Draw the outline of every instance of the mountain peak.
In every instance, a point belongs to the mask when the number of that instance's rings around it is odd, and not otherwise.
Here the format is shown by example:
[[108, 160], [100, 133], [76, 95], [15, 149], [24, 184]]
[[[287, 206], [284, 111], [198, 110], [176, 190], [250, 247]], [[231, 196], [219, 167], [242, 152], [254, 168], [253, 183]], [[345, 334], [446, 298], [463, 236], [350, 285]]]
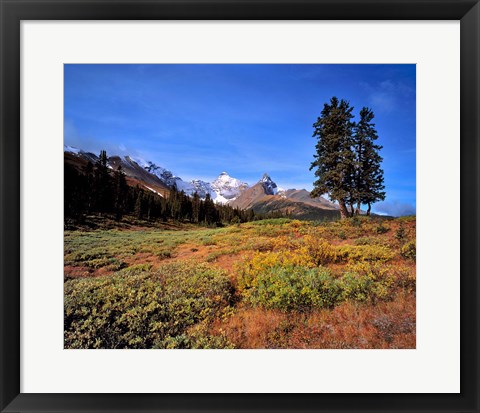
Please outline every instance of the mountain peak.
[[229, 176], [227, 172], [222, 172], [211, 184], [214, 191], [223, 199], [227, 202], [239, 196], [239, 195], [244, 189], [248, 188], [248, 184], [244, 183], [237, 179]]
[[278, 190], [277, 184], [275, 183], [267, 173], [264, 173], [260, 181], [259, 181], [263, 186], [266, 194], [269, 195], [276, 195]]

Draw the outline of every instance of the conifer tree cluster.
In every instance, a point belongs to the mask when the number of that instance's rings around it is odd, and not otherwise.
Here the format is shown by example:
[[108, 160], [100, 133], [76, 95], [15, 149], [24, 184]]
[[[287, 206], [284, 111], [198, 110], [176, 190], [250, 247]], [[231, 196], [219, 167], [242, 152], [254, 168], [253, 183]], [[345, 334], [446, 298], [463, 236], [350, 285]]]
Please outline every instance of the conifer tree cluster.
[[327, 193], [332, 201], [338, 201], [341, 217], [345, 218], [360, 213], [361, 205], [367, 205], [367, 215], [371, 214], [371, 204], [385, 199], [383, 171], [381, 167], [382, 158], [379, 153], [382, 147], [374, 142], [379, 138], [373, 122], [374, 114], [370, 109], [363, 107], [360, 112], [360, 118], [358, 122], [354, 121], [353, 109], [347, 101], [332, 97], [329, 103], [325, 104], [320, 116], [314, 124], [314, 130], [313, 137], [317, 138], [315, 159], [311, 165], [310, 170], [315, 169], [316, 180], [310, 196], [317, 197]]
[[176, 187], [171, 188], [166, 198], [138, 186], [134, 187], [128, 185], [124, 174], [120, 167], [116, 170], [111, 170], [108, 166], [108, 158], [105, 151], [101, 151], [99, 158], [95, 164], [89, 162], [81, 172], [66, 162], [64, 173], [64, 214], [65, 218], [81, 223], [88, 214], [100, 214], [106, 216], [110, 216], [119, 222], [125, 214], [139, 219], [155, 221], [160, 220], [165, 222], [169, 220], [184, 222], [189, 222], [202, 225], [214, 225], [246, 222], [273, 216], [260, 214], [255, 214], [253, 210], [243, 210], [226, 205], [218, 205], [214, 203], [209, 194], [202, 200], [196, 192], [191, 198], [182, 191], [178, 191]]

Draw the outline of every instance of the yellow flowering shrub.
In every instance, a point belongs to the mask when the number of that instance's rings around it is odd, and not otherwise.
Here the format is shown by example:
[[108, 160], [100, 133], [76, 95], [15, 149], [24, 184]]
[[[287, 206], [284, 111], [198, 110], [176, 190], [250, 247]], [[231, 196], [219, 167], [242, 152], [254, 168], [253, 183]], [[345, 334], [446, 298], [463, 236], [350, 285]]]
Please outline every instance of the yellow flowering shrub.
[[337, 249], [326, 241], [320, 238], [310, 235], [305, 235], [303, 238], [304, 248], [312, 260], [315, 265], [324, 265], [338, 261], [337, 260]]
[[288, 267], [300, 266], [309, 267], [314, 267], [314, 263], [312, 261], [310, 256], [306, 250], [300, 251], [293, 251], [283, 250], [285, 251], [259, 252], [255, 252], [252, 258], [241, 264], [240, 264], [238, 269], [240, 275], [238, 284], [241, 289], [246, 288], [255, 287], [259, 276], [263, 274], [270, 269], [277, 266]]
[[385, 262], [391, 260], [395, 255], [392, 250], [385, 246], [381, 245], [343, 245], [336, 248], [337, 262], [344, 262], [373, 261], [381, 261]]
[[351, 273], [355, 274], [358, 276], [372, 281], [371, 291], [372, 295], [375, 299], [387, 299], [392, 298], [396, 285], [395, 284], [396, 279], [393, 273], [393, 267], [380, 262], [370, 262], [362, 261], [357, 263], [347, 265], [347, 270]]

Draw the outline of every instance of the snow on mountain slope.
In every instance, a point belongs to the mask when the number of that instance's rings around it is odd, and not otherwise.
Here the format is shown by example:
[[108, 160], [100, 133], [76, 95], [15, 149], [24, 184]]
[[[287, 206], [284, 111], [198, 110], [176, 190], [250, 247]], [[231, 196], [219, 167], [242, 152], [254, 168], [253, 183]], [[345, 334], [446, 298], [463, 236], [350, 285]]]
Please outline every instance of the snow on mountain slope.
[[[156, 176], [151, 174], [142, 167], [134, 160], [128, 156], [114, 156], [108, 156], [107, 167], [111, 170], [115, 171], [121, 169], [126, 176], [127, 184], [131, 186], [139, 186], [149, 190], [161, 196], [166, 196], [171, 188], [166, 185]], [[97, 155], [70, 146], [64, 145], [64, 162], [72, 166], [80, 172], [84, 172], [89, 162], [95, 165], [99, 159]]]
[[146, 162], [143, 162], [142, 165], [148, 172], [156, 176], [161, 180], [167, 185], [171, 187], [175, 186], [180, 191], [184, 191], [187, 195], [192, 196], [196, 191], [201, 198], [205, 198], [206, 194], [211, 192], [210, 184], [206, 182], [199, 180], [194, 180], [190, 182], [183, 181], [181, 178], [175, 175], [170, 171], [150, 161]]
[[[135, 159], [128, 156], [117, 156], [109, 156], [108, 165], [111, 169], [116, 169], [120, 166], [127, 176], [131, 177], [145, 183], [145, 187], [150, 190], [155, 191], [159, 188], [163, 190], [175, 186], [180, 191], [184, 191], [187, 195], [192, 196], [196, 192], [204, 200], [208, 193], [215, 203], [222, 204], [232, 203], [249, 188], [248, 184], [230, 176], [227, 172], [222, 172], [212, 183], [197, 179], [188, 182], [183, 180], [167, 169], [157, 165], [150, 161], [146, 162], [140, 159]], [[261, 188], [260, 192], [264, 195], [274, 195], [278, 194], [279, 189], [269, 176], [268, 174], [264, 174], [260, 181], [257, 183]], [[94, 162], [99, 158], [95, 155], [67, 145], [64, 145], [64, 151], [79, 157], [86, 158]]]
[[223, 172], [211, 183], [196, 179], [189, 182], [183, 180], [179, 177], [174, 175], [172, 172], [149, 161], [142, 163], [143, 167], [150, 173], [155, 175], [167, 185], [171, 186], [175, 185], [179, 191], [184, 191], [187, 195], [191, 196], [196, 192], [203, 200], [208, 193], [213, 201], [217, 203], [224, 204], [229, 202], [238, 197], [243, 190], [249, 187], [247, 184], [235, 178], [230, 177], [227, 172]]
[[64, 145], [64, 152], [70, 153], [78, 157], [84, 158], [85, 159], [90, 162], [94, 163], [97, 161], [98, 157], [94, 154], [90, 152], [87, 152], [81, 149], [73, 147], [68, 145]]
[[219, 199], [223, 198], [228, 202], [237, 198], [243, 191], [249, 187], [249, 185], [235, 178], [229, 176], [227, 172], [223, 172], [212, 182], [211, 186], [214, 191]]
[[83, 152], [79, 149], [68, 145], [64, 145], [64, 152], [67, 152], [72, 153], [77, 155], [81, 152]]
[[126, 176], [136, 180], [143, 184], [149, 190], [153, 189], [160, 193], [165, 193], [170, 190], [168, 185], [167, 185], [155, 175], [150, 173], [141, 166], [139, 165], [137, 161], [128, 156], [109, 156], [108, 161], [108, 166], [115, 170], [121, 167], [121, 169], [126, 175]]
[[196, 179], [189, 182], [192, 186], [193, 190], [192, 195], [196, 191], [200, 198], [204, 199], [208, 193], [210, 195], [212, 199], [216, 198], [214, 197], [215, 193], [210, 183], [200, 180]]
[[147, 171], [152, 174], [156, 176], [166, 184], [169, 186], [175, 185], [179, 187], [177, 181], [181, 180], [181, 178], [174, 176], [172, 172], [164, 168], [157, 165], [150, 161], [143, 163], [138, 160], [136, 161]]

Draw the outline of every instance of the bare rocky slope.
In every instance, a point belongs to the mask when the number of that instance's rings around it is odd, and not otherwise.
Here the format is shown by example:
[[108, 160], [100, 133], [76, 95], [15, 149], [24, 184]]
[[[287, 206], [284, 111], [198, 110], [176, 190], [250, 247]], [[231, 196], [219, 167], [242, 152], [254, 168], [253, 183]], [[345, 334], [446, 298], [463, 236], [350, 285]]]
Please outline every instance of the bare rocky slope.
[[229, 205], [243, 209], [252, 209], [258, 213], [280, 212], [298, 219], [307, 219], [311, 220], [322, 219], [334, 219], [339, 217], [338, 206], [322, 197], [315, 198], [311, 198], [309, 192], [304, 189], [299, 190], [293, 189], [279, 191], [277, 185], [273, 182], [269, 176], [265, 174], [259, 182], [244, 191], [233, 201]]

